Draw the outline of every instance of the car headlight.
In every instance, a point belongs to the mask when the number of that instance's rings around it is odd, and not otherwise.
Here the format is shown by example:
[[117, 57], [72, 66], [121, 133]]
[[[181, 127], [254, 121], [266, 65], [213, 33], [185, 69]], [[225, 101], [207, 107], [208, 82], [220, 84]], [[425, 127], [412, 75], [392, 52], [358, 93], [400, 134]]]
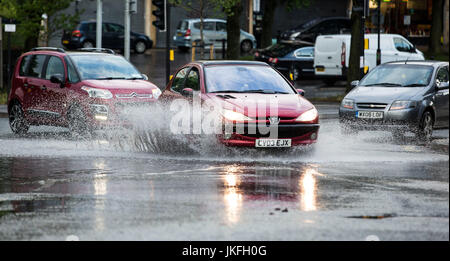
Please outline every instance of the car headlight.
[[305, 112], [299, 116], [296, 120], [296, 121], [301, 122], [307, 122], [314, 121], [318, 116], [318, 111], [314, 108]]
[[246, 116], [241, 113], [230, 110], [223, 110], [222, 113], [223, 117], [228, 120], [231, 121], [247, 121], [252, 120], [252, 119]]
[[393, 102], [390, 108], [390, 110], [400, 110], [405, 109], [409, 107], [414, 103], [411, 103], [411, 101], [396, 101], [394, 102]]
[[152, 92], [154, 98], [157, 99], [159, 98], [162, 92], [161, 91], [159, 88], [155, 88], [157, 89], [153, 89]]
[[343, 99], [341, 103], [341, 106], [348, 109], [353, 109], [354, 107], [354, 100], [348, 99]]
[[87, 92], [89, 96], [89, 97], [94, 98], [106, 99], [110, 99], [114, 97], [113, 96], [112, 93], [108, 90], [103, 89], [99, 89], [90, 87], [83, 86], [81, 89]]

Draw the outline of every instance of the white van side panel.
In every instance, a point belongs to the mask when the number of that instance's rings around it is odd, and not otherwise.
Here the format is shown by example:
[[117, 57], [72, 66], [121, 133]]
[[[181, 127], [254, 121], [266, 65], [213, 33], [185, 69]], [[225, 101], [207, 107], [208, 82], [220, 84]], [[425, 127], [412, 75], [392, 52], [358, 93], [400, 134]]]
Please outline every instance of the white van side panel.
[[[337, 36], [319, 36], [316, 42], [314, 58], [315, 75], [337, 76], [342, 75], [341, 55], [343, 39]], [[317, 67], [324, 67], [323, 71], [318, 71]]]

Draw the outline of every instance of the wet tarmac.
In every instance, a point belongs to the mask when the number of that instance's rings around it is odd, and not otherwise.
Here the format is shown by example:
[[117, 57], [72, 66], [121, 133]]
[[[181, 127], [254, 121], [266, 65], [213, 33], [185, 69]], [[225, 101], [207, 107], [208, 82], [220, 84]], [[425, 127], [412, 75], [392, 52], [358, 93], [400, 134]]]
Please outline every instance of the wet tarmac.
[[[121, 136], [117, 139], [100, 136], [81, 141], [74, 139], [62, 128], [34, 127], [23, 138], [10, 134], [6, 119], [0, 119], [0, 240], [64, 240], [68, 239], [93, 240], [379, 240], [449, 240], [449, 164], [448, 150], [443, 152], [414, 142], [397, 143], [386, 133], [361, 133], [356, 137], [342, 137], [337, 130], [337, 119], [323, 119], [318, 142], [313, 148], [281, 150], [231, 149], [224, 150], [215, 146], [191, 148], [175, 153], [154, 150], [146, 151], [135, 147], [135, 143]], [[435, 134], [448, 137], [448, 130]], [[164, 146], [176, 146], [169, 139]], [[128, 146], [118, 145], [118, 141], [128, 142]]]

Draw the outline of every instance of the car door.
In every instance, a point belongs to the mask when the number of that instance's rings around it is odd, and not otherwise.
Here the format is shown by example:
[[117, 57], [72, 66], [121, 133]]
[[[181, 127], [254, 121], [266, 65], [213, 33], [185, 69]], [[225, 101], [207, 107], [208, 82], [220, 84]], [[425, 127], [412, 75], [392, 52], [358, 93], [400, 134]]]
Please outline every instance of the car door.
[[215, 22], [207, 21], [209, 22], [204, 22], [204, 38], [205, 44], [214, 44], [216, 37], [216, 28]]
[[[226, 24], [227, 23], [218, 21], [217, 23], [216, 21], [216, 25], [215, 44], [215, 48], [217, 48], [222, 49], [223, 45], [223, 40], [227, 39], [227, 33]], [[225, 48], [226, 46], [227, 42], [225, 41]]]
[[305, 47], [297, 49], [294, 53], [295, 61], [295, 65], [299, 70], [300, 75], [305, 76], [313, 76], [314, 74], [314, 47]]
[[[436, 113], [436, 127], [449, 127], [449, 87], [440, 89], [436, 89], [435, 101]], [[439, 68], [437, 72], [436, 79], [436, 86], [440, 83], [449, 82], [449, 70], [448, 66], [444, 66]]]
[[122, 25], [111, 23], [105, 23], [103, 27], [103, 31], [104, 37], [102, 38], [105, 42], [104, 46], [105, 48], [118, 49], [123, 49], [124, 47], [124, 29]]
[[32, 122], [41, 122], [45, 119], [46, 115], [46, 102], [43, 91], [45, 85], [45, 81], [43, 78], [44, 71], [43, 73], [44, 66], [48, 56], [43, 54], [37, 54], [31, 56], [25, 78], [23, 83], [26, 94], [24, 97], [24, 106], [25, 116]]
[[181, 94], [182, 91], [184, 87], [184, 83], [187, 75], [191, 67], [190, 66], [186, 66], [178, 71], [176, 73], [169, 84], [168, 87], [161, 96], [160, 100], [167, 101], [171, 102], [170, 101], [181, 98], [185, 98]]
[[394, 54], [397, 58], [397, 61], [410, 60], [411, 60], [411, 49], [414, 47], [412, 46], [402, 38], [398, 37], [393, 37], [394, 46], [397, 52]]
[[65, 68], [63, 60], [59, 57], [55, 56], [49, 56], [48, 60], [45, 67], [43, 91], [43, 96], [46, 101], [45, 105], [48, 116], [48, 120], [52, 122], [52, 123], [56, 123], [62, 120], [61, 116], [63, 115], [64, 108], [66, 107], [67, 99], [67, 89], [62, 85], [58, 83], [52, 83], [50, 80], [52, 76], [58, 76], [65, 80], [66, 78]]

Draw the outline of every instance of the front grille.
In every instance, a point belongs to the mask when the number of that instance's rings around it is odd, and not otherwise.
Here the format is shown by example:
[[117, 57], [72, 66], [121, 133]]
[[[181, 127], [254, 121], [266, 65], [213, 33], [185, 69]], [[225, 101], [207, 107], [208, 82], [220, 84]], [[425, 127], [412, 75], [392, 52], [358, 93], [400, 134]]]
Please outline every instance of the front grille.
[[385, 109], [387, 106], [387, 104], [381, 103], [357, 103], [358, 108], [365, 109]]
[[129, 94], [116, 94], [116, 97], [120, 99], [139, 98], [151, 98], [154, 96], [151, 94], [138, 94], [134, 92], [133, 92]]
[[[278, 125], [277, 138], [293, 138], [298, 137], [311, 132], [318, 130], [318, 125], [290, 125], [288, 126]], [[269, 129], [271, 132], [262, 134], [256, 125], [256, 131], [255, 128], [249, 130], [248, 126], [245, 126], [243, 134], [241, 131], [243, 129], [239, 129], [234, 128], [234, 133], [240, 134], [247, 137], [258, 138], [268, 138], [272, 132], [273, 135], [275, 130]]]

